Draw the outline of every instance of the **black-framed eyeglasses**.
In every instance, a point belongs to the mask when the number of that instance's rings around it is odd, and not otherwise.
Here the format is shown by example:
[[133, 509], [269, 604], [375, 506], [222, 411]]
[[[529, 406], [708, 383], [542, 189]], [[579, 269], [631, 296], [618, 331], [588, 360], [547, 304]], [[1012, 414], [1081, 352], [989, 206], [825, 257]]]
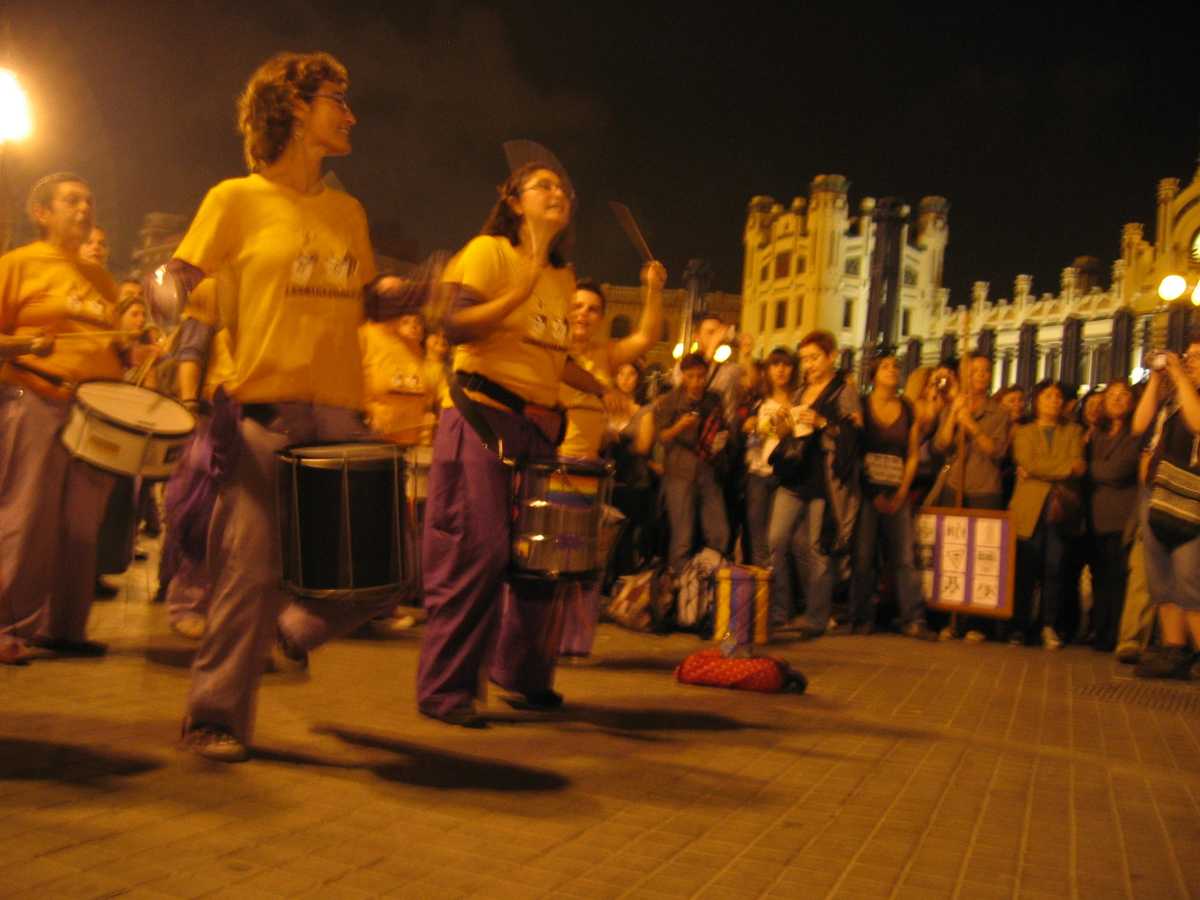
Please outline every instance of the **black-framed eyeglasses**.
[[552, 181], [548, 179], [541, 179], [525, 185], [520, 188], [520, 192], [532, 190], [537, 190], [548, 194], [554, 192], [560, 193], [570, 201], [574, 201], [574, 192], [567, 187], [557, 182]]
[[346, 93], [323, 93], [319, 92], [311, 95], [312, 99], [321, 98], [328, 99], [336, 104], [345, 112], [350, 112], [350, 107]]

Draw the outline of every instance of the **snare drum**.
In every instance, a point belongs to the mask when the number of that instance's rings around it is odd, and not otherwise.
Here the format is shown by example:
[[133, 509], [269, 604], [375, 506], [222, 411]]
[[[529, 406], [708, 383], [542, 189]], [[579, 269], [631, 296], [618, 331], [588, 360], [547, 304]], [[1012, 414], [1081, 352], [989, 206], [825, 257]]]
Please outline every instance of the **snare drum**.
[[278, 504], [284, 587], [303, 597], [355, 600], [368, 600], [402, 591], [410, 577], [404, 548], [409, 528], [405, 514], [405, 465], [402, 448], [388, 443], [339, 443], [296, 446], [277, 452]]
[[183, 452], [195, 426], [195, 419], [183, 405], [164, 395], [128, 383], [99, 381], [83, 384], [77, 389], [74, 402], [61, 435], [61, 441], [71, 455], [109, 472], [152, 480], [166, 480]]
[[608, 541], [602, 538], [605, 511], [612, 488], [613, 468], [604, 463], [554, 461], [529, 462], [519, 469], [515, 486], [515, 515], [512, 530], [511, 569], [515, 575], [539, 578], [589, 578], [598, 575], [605, 568]]

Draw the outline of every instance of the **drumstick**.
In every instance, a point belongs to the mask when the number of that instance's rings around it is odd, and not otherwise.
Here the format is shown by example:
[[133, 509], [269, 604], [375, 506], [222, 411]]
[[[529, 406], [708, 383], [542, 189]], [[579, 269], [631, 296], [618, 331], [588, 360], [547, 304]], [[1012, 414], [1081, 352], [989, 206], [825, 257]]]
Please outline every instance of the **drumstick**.
[[631, 212], [626, 205], [615, 201], [609, 201], [609, 206], [624, 231], [643, 258], [643, 262], [648, 263], [654, 260], [654, 256], [647, 243]]

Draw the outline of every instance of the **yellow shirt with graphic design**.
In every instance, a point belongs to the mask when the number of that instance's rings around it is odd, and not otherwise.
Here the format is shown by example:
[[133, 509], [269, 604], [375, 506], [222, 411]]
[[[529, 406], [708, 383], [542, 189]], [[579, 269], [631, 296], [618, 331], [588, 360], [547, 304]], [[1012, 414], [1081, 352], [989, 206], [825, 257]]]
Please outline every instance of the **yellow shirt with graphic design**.
[[[71, 255], [45, 241], [37, 241], [0, 256], [0, 332], [14, 335], [31, 334], [41, 330], [50, 336], [112, 330], [118, 291], [115, 284], [104, 268]], [[18, 358], [22, 364], [75, 384], [96, 380], [122, 380], [123, 368], [110, 336], [91, 338], [74, 338], [56, 341], [52, 353], [45, 357], [25, 356]], [[6, 366], [6, 379], [25, 384], [41, 392], [46, 386], [42, 380], [23, 375]]]
[[[564, 383], [559, 388], [559, 402], [567, 410], [567, 425], [564, 439], [558, 451], [559, 456], [566, 458], [595, 459], [599, 457], [601, 446], [607, 423], [607, 413], [600, 397], [577, 390]], [[572, 357], [579, 366], [592, 374], [594, 378], [607, 388], [612, 386], [613, 382], [608, 343], [591, 345], [584, 353], [572, 353]]]
[[206, 272], [228, 275], [229, 288], [218, 291], [219, 320], [229, 332], [234, 372], [225, 389], [243, 403], [297, 401], [358, 409], [362, 404], [362, 369], [357, 330], [363, 319], [362, 289], [376, 274], [364, 211], [356, 199], [326, 186], [313, 195], [302, 194], [255, 174], [222, 182], [210, 190], [174, 256]]
[[[570, 268], [545, 267], [525, 302], [511, 313], [486, 338], [457, 345], [455, 349], [452, 369], [484, 375], [525, 399], [544, 406], [554, 406], [567, 351], [567, 313], [574, 290], [574, 276]], [[485, 300], [493, 300], [510, 288], [517, 279], [517, 273], [525, 264], [507, 237], [477, 236], [449, 262], [444, 273], [444, 281], [461, 285]]]
[[427, 429], [432, 426], [431, 408], [438, 397], [436, 387], [427, 381], [425, 360], [408, 346], [387, 323], [365, 323], [360, 330], [360, 341], [363, 360], [365, 407], [369, 424], [375, 433], [403, 443], [428, 443], [432, 435], [422, 433], [422, 426]]

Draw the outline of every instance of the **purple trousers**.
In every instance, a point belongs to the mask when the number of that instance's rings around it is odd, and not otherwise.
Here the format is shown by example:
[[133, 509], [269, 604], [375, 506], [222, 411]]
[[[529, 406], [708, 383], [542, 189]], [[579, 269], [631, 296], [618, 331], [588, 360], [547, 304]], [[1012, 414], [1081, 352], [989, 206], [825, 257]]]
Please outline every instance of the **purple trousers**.
[[[456, 408], [442, 413], [434, 443], [422, 546], [424, 601], [428, 615], [423, 634], [418, 676], [418, 708], [435, 717], [477, 699], [481, 674], [490, 654], [490, 678], [503, 688], [523, 693], [543, 691], [552, 685], [559, 633], [555, 628], [555, 583], [516, 578], [504, 589], [510, 560], [512, 472], [487, 450]], [[518, 461], [554, 458], [554, 447], [527, 419], [489, 407], [480, 409], [504, 444], [505, 453]]]
[[69, 456], [58, 438], [70, 406], [43, 398], [26, 389], [0, 384], [0, 640], [12, 645], [33, 637], [83, 641], [93, 596], [99, 526], [116, 477]]
[[227, 483], [223, 485], [213, 510], [207, 537], [208, 625], [194, 657], [185, 725], [206, 724], [223, 728], [246, 744], [252, 739], [255, 700], [264, 665], [278, 626], [300, 649], [311, 649], [326, 640], [345, 634], [394, 605], [395, 599], [368, 604], [338, 600], [305, 601], [288, 604], [289, 596], [281, 586], [281, 550], [276, 508], [276, 451], [293, 444], [361, 439], [363, 432], [358, 413], [347, 409], [291, 403], [277, 405], [278, 415], [266, 426], [245, 418], [240, 425], [243, 449]]
[[559, 651], [561, 656], [589, 656], [592, 650], [600, 612], [601, 585], [599, 580], [564, 582], [560, 587], [560, 595], [563, 605], [563, 623]]

